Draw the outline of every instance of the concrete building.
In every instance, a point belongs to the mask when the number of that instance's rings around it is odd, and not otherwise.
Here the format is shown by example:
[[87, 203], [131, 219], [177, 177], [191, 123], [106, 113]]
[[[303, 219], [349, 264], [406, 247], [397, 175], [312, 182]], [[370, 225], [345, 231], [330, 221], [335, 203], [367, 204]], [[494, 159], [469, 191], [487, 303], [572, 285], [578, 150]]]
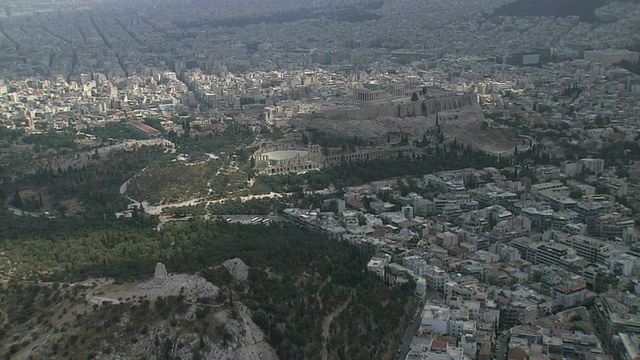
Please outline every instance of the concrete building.
[[583, 171], [587, 170], [596, 174], [603, 172], [605, 164], [603, 159], [584, 158], [579, 160], [579, 164], [580, 164]]
[[447, 307], [443, 307], [432, 304], [425, 304], [422, 314], [421, 324], [425, 326], [430, 326], [435, 334], [445, 335], [449, 333], [450, 309]]
[[402, 212], [405, 218], [409, 220], [413, 219], [414, 217], [414, 210], [413, 206], [409, 205], [406, 205], [402, 207]]
[[459, 235], [448, 231], [436, 234], [436, 244], [445, 248], [451, 248], [457, 246], [459, 243]]
[[536, 197], [541, 191], [555, 191], [560, 192], [569, 191], [571, 190], [562, 183], [563, 182], [557, 181], [548, 182], [537, 184], [531, 185], [530, 189], [530, 193]]
[[637, 62], [639, 59], [639, 53], [634, 51], [629, 51], [625, 49], [607, 49], [603, 50], [584, 51], [584, 59], [590, 61], [594, 61], [606, 64], [613, 64], [618, 63], [624, 60], [632, 62]]
[[640, 359], [640, 337], [636, 334], [619, 333], [612, 336], [612, 352], [616, 359], [623, 360], [636, 360]]
[[541, 292], [552, 297], [558, 304], [566, 308], [569, 308], [582, 302], [585, 298], [587, 290], [586, 281], [581, 276], [562, 270], [558, 272], [550, 272], [544, 275], [541, 279]]
[[374, 274], [382, 279], [385, 275], [385, 270], [386, 266], [390, 263], [391, 257], [385, 254], [386, 255], [373, 256], [370, 260], [367, 265], [367, 271]]
[[446, 283], [449, 279], [449, 274], [445, 271], [436, 266], [427, 267], [423, 275], [426, 281], [428, 288], [433, 289], [439, 291], [443, 291]]
[[435, 204], [432, 200], [426, 199], [416, 199], [414, 202], [413, 207], [414, 205], [414, 211], [415, 215], [422, 216], [424, 217], [436, 214], [436, 208]]
[[624, 233], [630, 229], [634, 229], [634, 220], [630, 218], [626, 218], [621, 216], [620, 214], [615, 213], [613, 214], [606, 214], [599, 217], [595, 219], [595, 229], [594, 233], [599, 236], [607, 238], [611, 237], [615, 237], [622, 238]]
[[536, 303], [529, 301], [514, 301], [500, 308], [500, 319], [501, 323], [510, 326], [521, 324], [529, 324], [538, 319], [539, 317], [539, 309]]
[[573, 235], [565, 237], [560, 236], [557, 238], [557, 242], [565, 245], [575, 250], [578, 256], [582, 257], [588, 261], [594, 263], [604, 264], [604, 260], [606, 257], [605, 251], [606, 245], [603, 241], [583, 235]]
[[629, 333], [640, 334], [640, 315], [634, 312], [626, 305], [610, 296], [601, 296], [596, 301], [594, 320], [601, 336], [601, 340], [608, 346], [611, 346], [615, 335], [621, 333], [631, 334]]

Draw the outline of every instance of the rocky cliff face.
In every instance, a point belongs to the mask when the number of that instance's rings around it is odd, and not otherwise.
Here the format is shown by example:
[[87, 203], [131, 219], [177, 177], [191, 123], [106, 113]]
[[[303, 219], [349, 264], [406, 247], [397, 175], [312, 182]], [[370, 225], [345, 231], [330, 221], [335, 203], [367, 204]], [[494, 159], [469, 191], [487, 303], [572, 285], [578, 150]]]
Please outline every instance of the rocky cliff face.
[[273, 348], [267, 343], [263, 332], [252, 320], [248, 309], [243, 305], [239, 305], [237, 317], [233, 319], [232, 312], [228, 311], [222, 311], [216, 314], [216, 319], [225, 325], [225, 329], [233, 340], [231, 340], [226, 348], [211, 344], [211, 350], [205, 354], [207, 359], [227, 359], [250, 360], [255, 359], [274, 360], [278, 358]]
[[473, 93], [457, 96], [447, 96], [431, 99], [424, 101], [395, 104], [386, 103], [384, 104], [371, 104], [357, 108], [339, 109], [329, 109], [307, 116], [313, 119], [342, 120], [357, 120], [377, 118], [381, 117], [396, 118], [403, 118], [421, 116], [431, 116], [443, 111], [449, 111], [477, 105], [477, 95]]
[[[194, 320], [183, 323], [179, 320], [179, 326], [171, 326], [173, 319], [150, 328], [147, 336], [138, 338], [137, 343], [117, 353], [109, 354], [108, 358], [115, 356], [122, 359], [159, 358], [200, 359], [273, 360], [279, 359], [272, 347], [268, 344], [262, 331], [251, 319], [250, 311], [242, 304], [236, 303], [232, 309], [213, 310], [212, 322], [216, 325], [204, 331], [198, 326], [201, 322]], [[113, 344], [113, 346], [126, 345], [129, 339], [123, 337], [122, 341], [126, 344]], [[186, 318], [192, 315], [188, 310]], [[155, 355], [149, 358], [149, 354]]]
[[[202, 359], [273, 360], [278, 359], [275, 351], [268, 343], [262, 330], [252, 321], [251, 312], [244, 304], [227, 296], [203, 278], [193, 275], [170, 275], [141, 284], [101, 284], [88, 294], [85, 309], [75, 308], [72, 320], [60, 324], [47, 336], [34, 343], [32, 348], [22, 354], [24, 358], [69, 359]], [[238, 259], [233, 259], [228, 265], [235, 269], [239, 278], [246, 274], [246, 266]]]
[[315, 130], [333, 136], [345, 138], [357, 136], [365, 140], [384, 139], [388, 133], [396, 133], [407, 134], [420, 139], [425, 132], [435, 130], [437, 123], [436, 119], [439, 119], [439, 126], [467, 126], [472, 123], [480, 122], [484, 119], [480, 107], [476, 104], [453, 109], [440, 111], [437, 115], [433, 114], [426, 116], [420, 115], [401, 118], [397, 116], [378, 116], [374, 115], [369, 117], [345, 117], [339, 120], [323, 118], [297, 118], [292, 121], [292, 127], [303, 130]]
[[236, 281], [243, 282], [247, 282], [248, 274], [249, 270], [247, 266], [241, 259], [237, 258], [233, 258], [224, 262], [223, 265], [229, 272]]

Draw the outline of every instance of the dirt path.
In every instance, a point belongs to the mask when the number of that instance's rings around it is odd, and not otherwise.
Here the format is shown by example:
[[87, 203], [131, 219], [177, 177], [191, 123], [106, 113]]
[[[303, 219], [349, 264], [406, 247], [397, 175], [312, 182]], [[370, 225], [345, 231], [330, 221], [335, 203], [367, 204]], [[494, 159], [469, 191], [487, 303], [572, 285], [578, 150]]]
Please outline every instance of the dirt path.
[[0, 325], [1, 326], [3, 327], [7, 322], [8, 324], [8, 317], [6, 313], [2, 310], [0, 310], [0, 313], [2, 317], [2, 321]]
[[321, 310], [323, 309], [323, 305], [322, 300], [320, 294], [320, 292], [325, 285], [330, 281], [331, 281], [331, 276], [329, 276], [321, 285], [316, 293], [316, 298], [319, 304], [320, 311]]
[[239, 199], [244, 202], [253, 199], [278, 198], [291, 195], [291, 193], [280, 193], [272, 192], [265, 194], [258, 194], [226, 197], [207, 201], [203, 196], [180, 202], [158, 205], [150, 205], [146, 200], [141, 202], [132, 198], [126, 194], [128, 186], [133, 178], [131, 178], [121, 185], [119, 190], [120, 194], [126, 197], [130, 201], [132, 205], [138, 206], [142, 205], [147, 214], [156, 215], [161, 214], [164, 208], [178, 207], [193, 206], [203, 202], [207, 207], [209, 204], [220, 203], [229, 200]]
[[331, 323], [335, 317], [339, 315], [348, 305], [352, 299], [353, 295], [354, 295], [354, 291], [352, 291], [349, 297], [339, 308], [335, 310], [326, 317], [323, 322], [323, 329], [322, 333], [323, 341], [321, 355], [321, 360], [326, 360], [328, 355], [327, 346], [329, 334], [330, 327]]
[[195, 302], [191, 302], [184, 300], [184, 303], [191, 305], [200, 306], [202, 306], [214, 308], [219, 308], [224, 306], [228, 304], [224, 303], [220, 304], [211, 304]]

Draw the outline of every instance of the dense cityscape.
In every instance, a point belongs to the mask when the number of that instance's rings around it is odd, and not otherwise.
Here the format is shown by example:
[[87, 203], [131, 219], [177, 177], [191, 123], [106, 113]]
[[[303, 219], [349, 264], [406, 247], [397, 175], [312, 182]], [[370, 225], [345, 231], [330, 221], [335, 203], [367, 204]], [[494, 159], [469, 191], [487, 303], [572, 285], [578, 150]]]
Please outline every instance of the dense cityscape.
[[88, 0], [6, 0], [0, 7], [0, 344], [6, 359], [404, 359], [409, 360], [640, 359], [640, 1], [575, 1], [509, 0], [285, 1], [146, 1]]

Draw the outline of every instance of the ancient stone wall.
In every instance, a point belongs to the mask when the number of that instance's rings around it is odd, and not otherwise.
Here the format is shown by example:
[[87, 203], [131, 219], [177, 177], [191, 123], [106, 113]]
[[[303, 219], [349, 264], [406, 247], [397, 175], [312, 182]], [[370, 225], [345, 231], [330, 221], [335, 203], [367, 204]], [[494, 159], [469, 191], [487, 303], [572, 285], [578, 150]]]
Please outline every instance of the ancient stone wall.
[[330, 156], [325, 156], [323, 163], [325, 167], [334, 166], [344, 162], [362, 161], [378, 159], [383, 159], [396, 158], [400, 156], [408, 156], [406, 157], [418, 156], [426, 154], [426, 148], [420, 148], [413, 146], [404, 146], [402, 147], [388, 147], [366, 148], [350, 153], [346, 153]]
[[421, 115], [425, 116], [434, 115], [438, 112], [457, 109], [467, 106], [471, 106], [477, 104], [477, 96], [474, 92], [460, 96], [450, 96], [431, 99], [424, 101], [420, 101], [413, 103], [370, 105], [359, 108], [337, 109], [331, 109], [316, 113], [311, 116], [329, 119], [361, 119], [381, 117], [400, 117], [400, 118], [417, 116]]
[[262, 174], [269, 175], [273, 175], [293, 173], [298, 173], [315, 170], [338, 165], [344, 162], [366, 161], [368, 160], [397, 158], [401, 156], [411, 157], [425, 155], [427, 149], [413, 146], [362, 148], [354, 152], [342, 152], [344, 153], [328, 156], [322, 155], [320, 145], [312, 145], [307, 148], [309, 154], [302, 156], [297, 156], [286, 159], [276, 160], [266, 158], [262, 155], [275, 149], [293, 149], [288, 145], [284, 145], [280, 147], [269, 146], [259, 150], [254, 155], [256, 162], [256, 169]]
[[[273, 143], [262, 147], [254, 153], [255, 168], [262, 174], [272, 175], [279, 174], [298, 173], [322, 168], [323, 157], [320, 145], [311, 145], [305, 148], [289, 143]], [[294, 157], [283, 159], [272, 159], [264, 154], [281, 150], [303, 150], [308, 152], [304, 155], [297, 155]]]

